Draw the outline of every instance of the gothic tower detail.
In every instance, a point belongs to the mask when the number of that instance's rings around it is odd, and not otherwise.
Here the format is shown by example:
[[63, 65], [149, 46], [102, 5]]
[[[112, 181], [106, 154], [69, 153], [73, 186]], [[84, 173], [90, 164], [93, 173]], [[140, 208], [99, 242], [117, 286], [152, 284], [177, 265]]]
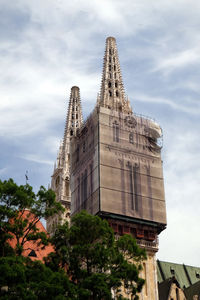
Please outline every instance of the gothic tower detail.
[[100, 94], [97, 100], [97, 105], [76, 135], [72, 135], [70, 142], [70, 162], [71, 212], [72, 216], [84, 209], [94, 215], [98, 215], [109, 222], [116, 235], [129, 234], [136, 238], [137, 243], [147, 251], [147, 259], [144, 263], [143, 270], [143, 275], [146, 280], [146, 284], [141, 293], [140, 300], [158, 300], [156, 264], [155, 255], [158, 250], [158, 236], [166, 226], [166, 213], [161, 153], [162, 128], [151, 118], [138, 115], [132, 111], [129, 100], [125, 96], [115, 38], [109, 36], [106, 41], [106, 45]]
[[106, 40], [106, 46], [104, 58], [102, 78], [100, 94], [99, 105], [107, 108], [121, 112], [132, 113], [132, 110], [128, 98], [126, 98], [123, 84], [119, 61], [117, 48], [116, 41], [114, 37], [108, 37]]
[[47, 231], [51, 234], [53, 233], [58, 223], [62, 223], [66, 221], [66, 220], [70, 221], [71, 192], [70, 189], [70, 142], [71, 138], [77, 134], [77, 130], [81, 128], [83, 121], [79, 87], [73, 86], [71, 90], [66, 121], [63, 140], [60, 145], [57, 160], [54, 166], [54, 171], [52, 176], [51, 187], [56, 193], [56, 200], [60, 202], [65, 207], [65, 212], [61, 215], [55, 215], [47, 219]]

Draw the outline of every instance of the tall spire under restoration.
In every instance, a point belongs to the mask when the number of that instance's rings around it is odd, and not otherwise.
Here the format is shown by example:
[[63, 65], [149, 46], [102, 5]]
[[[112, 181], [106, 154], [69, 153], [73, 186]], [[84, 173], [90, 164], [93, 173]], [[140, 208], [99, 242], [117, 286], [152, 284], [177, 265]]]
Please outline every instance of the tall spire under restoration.
[[64, 140], [65, 140], [67, 136], [71, 136], [76, 135], [76, 132], [78, 128], [80, 128], [81, 125], [83, 121], [82, 110], [81, 106], [80, 93], [79, 87], [75, 86], [74, 85], [71, 89], [69, 104], [67, 117], [65, 129]]
[[65, 212], [61, 215], [55, 215], [47, 219], [47, 231], [52, 235], [58, 223], [62, 223], [70, 219], [71, 194], [69, 180], [70, 182], [70, 140], [72, 136], [76, 136], [77, 131], [81, 126], [83, 122], [82, 110], [81, 106], [80, 93], [79, 87], [73, 86], [71, 90], [66, 121], [63, 140], [60, 145], [58, 154], [57, 158], [57, 162], [54, 167], [54, 171], [52, 177], [51, 187], [56, 194], [56, 200], [62, 204], [65, 208]]
[[100, 99], [98, 99], [99, 105], [104, 107], [118, 111], [132, 114], [132, 110], [128, 99], [126, 99], [122, 78], [119, 61], [117, 48], [116, 41], [114, 37], [108, 37], [106, 40], [106, 46], [103, 67], [102, 82], [101, 84]]

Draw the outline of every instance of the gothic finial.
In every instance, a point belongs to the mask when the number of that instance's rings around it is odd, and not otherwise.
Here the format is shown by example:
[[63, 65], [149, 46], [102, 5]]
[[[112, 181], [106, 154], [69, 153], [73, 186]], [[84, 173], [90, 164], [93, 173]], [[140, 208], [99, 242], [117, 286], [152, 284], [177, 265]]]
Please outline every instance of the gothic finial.
[[82, 109], [81, 105], [80, 92], [79, 87], [75, 86], [74, 85], [71, 89], [70, 97], [69, 102], [68, 111], [65, 128], [64, 139], [64, 143], [65, 143], [67, 138], [76, 134], [77, 129], [80, 128], [83, 122]]
[[108, 37], [106, 40], [106, 46], [103, 67], [102, 80], [101, 84], [100, 99], [100, 105], [117, 111], [121, 111], [127, 113], [132, 113], [132, 109], [128, 104], [125, 96], [124, 89], [121, 72], [117, 49], [116, 41], [114, 37]]

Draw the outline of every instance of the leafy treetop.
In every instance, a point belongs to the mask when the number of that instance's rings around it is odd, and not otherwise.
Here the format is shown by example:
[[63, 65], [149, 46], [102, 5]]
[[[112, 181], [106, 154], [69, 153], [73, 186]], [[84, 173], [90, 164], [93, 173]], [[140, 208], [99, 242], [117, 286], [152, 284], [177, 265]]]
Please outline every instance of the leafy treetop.
[[[36, 241], [40, 244], [44, 245], [48, 245], [48, 236], [37, 228], [37, 224], [41, 218], [46, 218], [63, 210], [63, 209], [60, 203], [56, 202], [55, 197], [55, 193], [51, 190], [46, 190], [42, 185], [37, 194], [34, 193], [32, 187], [28, 184], [18, 186], [11, 178], [7, 181], [0, 181], [0, 255], [3, 256], [14, 251], [15, 254], [19, 256], [23, 254], [24, 247], [27, 241]], [[13, 239], [16, 241], [14, 249], [10, 247], [10, 243]]]

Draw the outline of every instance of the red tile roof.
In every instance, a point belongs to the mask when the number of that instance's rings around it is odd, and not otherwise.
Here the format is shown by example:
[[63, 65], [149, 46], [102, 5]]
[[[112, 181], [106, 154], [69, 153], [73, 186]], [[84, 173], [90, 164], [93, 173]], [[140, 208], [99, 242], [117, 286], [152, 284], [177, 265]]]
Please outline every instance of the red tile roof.
[[[38, 247], [38, 241], [26, 241], [24, 245], [23, 256], [28, 257], [28, 256], [33, 260], [39, 260], [43, 261], [43, 258], [47, 256], [49, 253], [54, 252], [54, 247], [50, 244], [44, 247], [44, 245], [39, 245]], [[29, 210], [25, 210], [22, 215], [22, 218], [28, 218], [31, 223], [34, 219], [37, 220], [37, 217], [33, 214], [31, 214]], [[40, 220], [38, 220], [37, 224], [36, 222], [36, 227], [39, 231], [40, 232], [45, 232], [48, 236], [48, 234], [46, 230]], [[10, 245], [14, 248], [16, 245], [17, 241], [15, 237], [9, 241]], [[22, 239], [21, 237], [20, 242]]]

